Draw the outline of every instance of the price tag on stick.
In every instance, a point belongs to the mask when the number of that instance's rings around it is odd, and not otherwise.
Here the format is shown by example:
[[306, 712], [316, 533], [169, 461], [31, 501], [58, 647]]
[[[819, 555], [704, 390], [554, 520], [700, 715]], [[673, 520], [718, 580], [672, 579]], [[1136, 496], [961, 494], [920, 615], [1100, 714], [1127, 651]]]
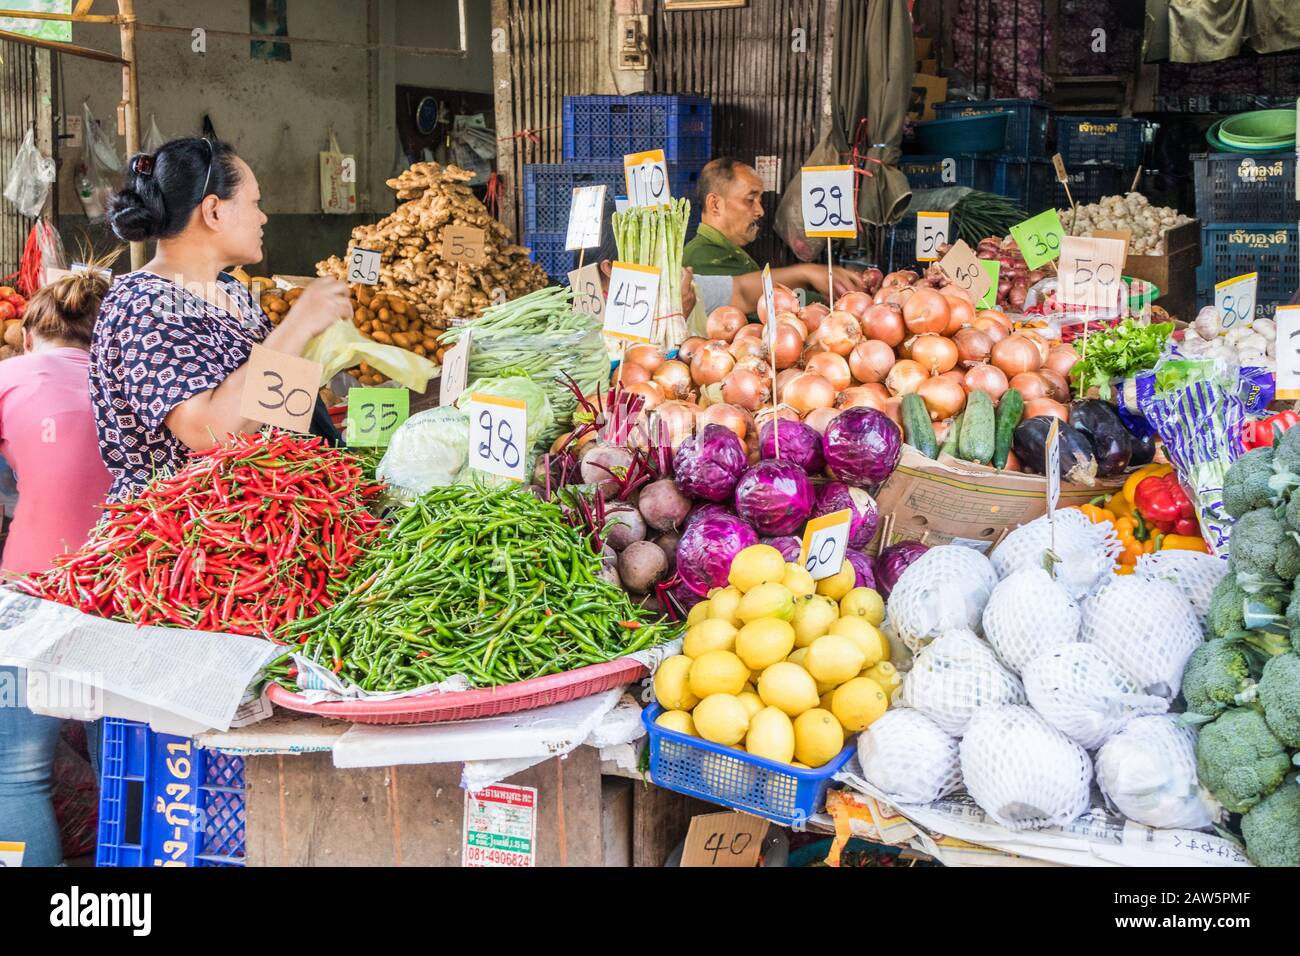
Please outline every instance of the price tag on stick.
[[775, 333], [777, 323], [775, 319], [774, 290], [770, 270], [770, 264], [765, 264], [761, 274], [763, 288], [764, 302], [768, 317], [764, 330], [765, 338], [765, 343], [770, 351], [774, 351]]
[[655, 208], [667, 203], [671, 200], [668, 173], [668, 166], [662, 149], [658, 149], [624, 156], [624, 166], [629, 206]]
[[971, 295], [973, 301], [980, 301], [986, 296], [990, 287], [989, 274], [981, 267], [981, 262], [966, 243], [959, 239], [949, 250], [938, 263], [940, 270], [957, 286]]
[[1293, 400], [1300, 399], [1300, 305], [1279, 305], [1275, 312], [1276, 334], [1276, 397], [1281, 400]]
[[521, 400], [476, 393], [471, 395], [464, 408], [470, 423], [469, 467], [518, 482], [525, 481], [527, 441], [527, 404]]
[[25, 852], [25, 842], [12, 842], [0, 841], [0, 868], [21, 868]]
[[853, 167], [848, 165], [838, 166], [814, 166], [801, 168], [803, 222], [806, 235], [815, 238], [856, 238], [857, 232], [854, 198]]
[[244, 418], [308, 435], [323, 370], [320, 363], [278, 352], [261, 345], [254, 345], [245, 369], [246, 376], [242, 393], [240, 413]]
[[1119, 303], [1124, 285], [1122, 277], [1125, 244], [1121, 240], [1067, 236], [1062, 239], [1058, 273], [1060, 281], [1058, 300], [1063, 304], [1107, 309], [1116, 307]]
[[1010, 234], [1016, 242], [1029, 269], [1037, 269], [1059, 256], [1064, 230], [1056, 209], [1049, 209], [1011, 227]]
[[448, 225], [443, 230], [441, 255], [444, 261], [476, 268], [485, 261], [484, 247], [486, 235], [484, 230], [472, 227], [456, 225]]
[[599, 265], [593, 262], [569, 273], [569, 281], [573, 294], [573, 306], [576, 312], [589, 315], [599, 320], [603, 320], [605, 313], [605, 300], [601, 283]]
[[601, 242], [602, 220], [607, 185], [577, 187], [573, 189], [565, 250], [574, 251], [599, 247]]
[[738, 812], [721, 812], [697, 816], [692, 819], [685, 842], [680, 865], [684, 867], [707, 867], [732, 868], [755, 867], [760, 860], [763, 841], [770, 826], [769, 821], [752, 815]]
[[660, 271], [653, 267], [616, 261], [611, 272], [609, 296], [605, 304], [604, 332], [608, 335], [634, 342], [649, 342], [658, 301]]
[[445, 406], [454, 404], [468, 384], [468, 366], [471, 348], [472, 328], [466, 328], [464, 334], [451, 349], [445, 352], [440, 375], [439, 405]]
[[354, 248], [348, 255], [347, 283], [373, 285], [378, 283], [381, 258], [381, 252], [360, 248]]
[[939, 257], [938, 247], [948, 242], [949, 226], [949, 214], [945, 212], [918, 212], [917, 217], [916, 258], [918, 262], [936, 261]]
[[364, 447], [387, 447], [394, 433], [409, 416], [409, 391], [405, 388], [360, 387], [348, 391], [347, 442], [349, 446]]
[[1238, 323], [1253, 320], [1256, 301], [1258, 272], [1252, 272], [1219, 282], [1215, 287], [1215, 305], [1222, 318], [1223, 329], [1230, 329]]
[[993, 308], [996, 304], [998, 287], [1000, 276], [1001, 262], [997, 259], [978, 259], [979, 264], [989, 278], [989, 287], [986, 293], [977, 303], [977, 309]]
[[814, 580], [831, 577], [840, 571], [845, 559], [852, 516], [849, 508], [808, 521], [802, 543], [800, 560]]

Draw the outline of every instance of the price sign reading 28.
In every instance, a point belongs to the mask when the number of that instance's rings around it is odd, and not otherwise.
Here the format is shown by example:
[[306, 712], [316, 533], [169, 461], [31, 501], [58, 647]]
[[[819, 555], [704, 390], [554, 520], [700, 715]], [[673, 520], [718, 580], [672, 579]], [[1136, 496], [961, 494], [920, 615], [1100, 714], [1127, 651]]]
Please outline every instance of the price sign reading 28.
[[820, 580], [834, 575], [840, 571], [845, 559], [852, 515], [851, 510], [845, 509], [808, 521], [801, 548], [801, 562], [814, 580]]
[[629, 263], [615, 262], [611, 272], [608, 299], [605, 305], [604, 331], [608, 335], [634, 342], [646, 342], [650, 341], [658, 301], [660, 274], [657, 268]]
[[633, 154], [629, 154], [624, 157], [625, 178], [629, 205], [652, 208], [667, 204], [671, 200], [667, 164], [663, 150], [659, 149]]
[[471, 468], [519, 482], [525, 481], [527, 437], [527, 410], [525, 401], [478, 393], [473, 393], [465, 409], [471, 425], [469, 463]]
[[816, 238], [854, 238], [857, 234], [854, 200], [853, 166], [804, 166], [801, 171], [802, 191], [802, 211], [806, 236]]

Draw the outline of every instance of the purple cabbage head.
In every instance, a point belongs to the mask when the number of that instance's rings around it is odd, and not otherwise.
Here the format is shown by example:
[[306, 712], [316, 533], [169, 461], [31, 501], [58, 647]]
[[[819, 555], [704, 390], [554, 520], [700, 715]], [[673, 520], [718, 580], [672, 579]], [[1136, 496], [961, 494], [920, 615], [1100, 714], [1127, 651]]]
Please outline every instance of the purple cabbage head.
[[721, 425], [709, 424], [695, 435], [683, 441], [673, 460], [674, 477], [680, 489], [691, 497], [716, 502], [726, 501], [733, 493], [738, 479], [749, 463], [747, 452], [735, 433]]
[[776, 548], [787, 563], [798, 563], [802, 548], [802, 542], [800, 538], [793, 535], [763, 538], [761, 542]]
[[891, 419], [882, 413], [870, 408], [858, 406], [846, 409], [834, 418], [827, 427], [823, 437], [823, 448], [826, 464], [836, 478], [851, 485], [862, 486], [877, 484], [889, 477], [901, 458], [902, 444], [901, 432]]
[[876, 588], [876, 580], [872, 559], [860, 551], [850, 548], [846, 552], [846, 559], [854, 568], [856, 576], [854, 587]]
[[[810, 426], [802, 422], [777, 418], [762, 425], [759, 436], [761, 458], [765, 460], [787, 460], [799, 465], [809, 474], [819, 474], [824, 467], [821, 435]], [[776, 440], [779, 435], [781, 455], [777, 455]]]
[[864, 490], [850, 487], [842, 482], [831, 482], [822, 486], [817, 494], [817, 500], [810, 518], [814, 518], [848, 509], [852, 512], [848, 542], [850, 548], [861, 549], [866, 547], [874, 536], [879, 525], [879, 511], [874, 498]]
[[776, 536], [791, 534], [807, 520], [815, 501], [812, 485], [804, 469], [793, 462], [782, 460], [759, 461], [741, 475], [735, 490], [736, 513], [763, 534]]
[[883, 549], [875, 560], [875, 574], [879, 592], [887, 598], [904, 570], [928, 550], [928, 546], [918, 541], [902, 541]]
[[705, 595], [713, 587], [726, 587], [731, 563], [737, 553], [758, 542], [758, 535], [751, 526], [737, 516], [720, 511], [702, 514], [688, 521], [678, 545], [677, 556], [677, 572], [688, 589], [699, 595]]

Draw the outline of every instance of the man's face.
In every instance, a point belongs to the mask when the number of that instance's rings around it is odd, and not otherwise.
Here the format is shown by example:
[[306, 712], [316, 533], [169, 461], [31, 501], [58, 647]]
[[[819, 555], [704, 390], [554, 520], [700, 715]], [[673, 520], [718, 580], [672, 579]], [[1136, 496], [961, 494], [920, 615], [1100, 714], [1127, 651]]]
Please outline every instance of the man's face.
[[751, 167], [742, 166], [737, 168], [731, 182], [723, 186], [720, 193], [712, 194], [717, 198], [710, 205], [716, 204], [716, 210], [711, 209], [709, 223], [738, 245], [745, 246], [757, 238], [764, 211], [761, 201], [762, 195], [762, 181]]

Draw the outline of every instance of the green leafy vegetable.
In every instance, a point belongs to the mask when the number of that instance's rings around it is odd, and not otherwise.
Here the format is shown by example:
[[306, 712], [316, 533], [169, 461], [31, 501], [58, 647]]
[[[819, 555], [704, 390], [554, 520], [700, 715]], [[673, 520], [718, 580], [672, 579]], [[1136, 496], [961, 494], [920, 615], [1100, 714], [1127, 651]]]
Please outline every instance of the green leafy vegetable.
[[1075, 346], [1081, 357], [1071, 370], [1072, 376], [1080, 391], [1085, 393], [1092, 387], [1098, 387], [1103, 398], [1110, 398], [1110, 381], [1154, 367], [1173, 329], [1172, 323], [1142, 325], [1130, 318], [1109, 330], [1089, 335], [1086, 340], [1076, 341]]

